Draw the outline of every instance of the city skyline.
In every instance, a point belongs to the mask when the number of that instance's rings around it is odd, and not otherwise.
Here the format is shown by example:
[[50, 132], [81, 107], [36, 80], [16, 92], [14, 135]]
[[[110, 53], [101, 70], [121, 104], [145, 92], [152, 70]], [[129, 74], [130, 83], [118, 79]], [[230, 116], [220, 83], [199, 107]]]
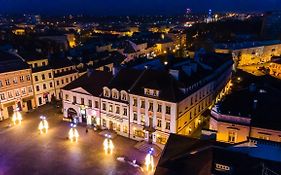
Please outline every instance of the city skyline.
[[0, 0], [1, 5], [0, 10], [1, 13], [10, 13], [14, 14], [25, 13], [37, 13], [51, 15], [74, 14], [104, 15], [155, 15], [159, 14], [172, 15], [185, 13], [186, 8], [190, 8], [194, 12], [204, 12], [211, 8], [215, 12], [236, 11], [259, 12], [264, 11], [277, 10], [281, 8], [281, 1], [275, 0], [252, 0], [244, 1], [240, 0], [234, 1], [228, 1], [220, 0], [211, 2], [207, 0], [200, 0], [200, 3], [195, 0], [183, 1], [185, 0], [179, 0], [175, 3], [174, 1], [170, 0], [166, 0], [165, 3], [161, 0], [155, 0], [151, 1], [145, 0], [124, 0], [118, 1], [110, 0], [94, 2], [90, 0], [84, 0], [82, 4], [79, 0], [61, 0], [57, 1], [51, 0], [43, 2], [36, 0], [16, 0], [16, 4], [14, 1]]

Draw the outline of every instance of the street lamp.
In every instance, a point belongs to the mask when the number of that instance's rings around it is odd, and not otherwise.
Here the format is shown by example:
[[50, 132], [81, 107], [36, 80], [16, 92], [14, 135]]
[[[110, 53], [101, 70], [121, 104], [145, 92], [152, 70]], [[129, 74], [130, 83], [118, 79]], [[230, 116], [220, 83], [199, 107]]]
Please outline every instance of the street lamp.
[[12, 120], [15, 126], [18, 122], [18, 124], [21, 124], [22, 118], [22, 116], [20, 112], [19, 113], [19, 108], [16, 108], [16, 109], [13, 114], [12, 119]]
[[45, 133], [49, 132], [48, 131], [49, 126], [45, 116], [40, 116], [41, 121], [40, 122], [38, 128], [40, 132], [40, 134]]
[[70, 126], [71, 127], [68, 134], [69, 136], [70, 141], [73, 142], [75, 141], [76, 143], [78, 140], [79, 134], [76, 128], [77, 124], [76, 126], [76, 123], [71, 123]]
[[154, 169], [154, 159], [152, 154], [153, 154], [154, 149], [152, 148], [151, 147], [148, 153], [145, 158], [145, 163], [147, 171], [151, 170], [152, 172]]
[[109, 154], [112, 154], [114, 147], [113, 143], [111, 139], [111, 135], [109, 134], [105, 134], [105, 138], [106, 137], [103, 143], [104, 151]]

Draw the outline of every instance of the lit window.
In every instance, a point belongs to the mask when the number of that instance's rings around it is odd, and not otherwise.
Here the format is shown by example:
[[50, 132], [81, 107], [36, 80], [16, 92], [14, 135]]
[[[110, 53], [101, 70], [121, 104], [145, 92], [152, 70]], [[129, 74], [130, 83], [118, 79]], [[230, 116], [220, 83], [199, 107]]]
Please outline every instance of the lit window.
[[11, 98], [13, 97], [12, 92], [10, 90], [8, 93], [8, 97]]
[[153, 111], [153, 103], [151, 101], [149, 104], [149, 109], [147, 110], [152, 111]]
[[106, 103], [103, 103], [102, 105], [102, 109], [106, 111]]
[[236, 142], [236, 138], [237, 134], [235, 131], [229, 131], [228, 134], [228, 142], [233, 143], [235, 143]]
[[26, 94], [26, 88], [22, 88], [22, 94]]
[[92, 107], [92, 100], [88, 100], [88, 106], [91, 107]]
[[95, 100], [95, 108], [96, 108], [100, 107], [97, 105], [99, 105], [97, 100], [96, 102]]
[[145, 106], [145, 101], [143, 99], [141, 102], [141, 108], [143, 108], [144, 110]]
[[158, 104], [158, 107], [157, 112], [160, 112], [161, 114], [162, 110], [162, 105], [160, 104]]
[[126, 116], [127, 116], [127, 108], [124, 108], [123, 111], [123, 115]]
[[170, 130], [170, 122], [166, 122], [166, 127], [165, 128], [166, 130]]
[[13, 81], [14, 84], [17, 84], [17, 78], [15, 77]]
[[32, 87], [29, 87], [28, 90], [29, 93], [33, 92], [33, 91]]
[[4, 100], [5, 99], [5, 95], [6, 94], [2, 93], [0, 95], [1, 100]]
[[5, 80], [6, 85], [10, 85], [10, 80], [8, 79]]
[[16, 96], [19, 96], [20, 95], [19, 90], [16, 90], [16, 94], [15, 92]]
[[137, 99], [135, 97], [133, 100], [133, 106], [137, 107]]
[[109, 105], [109, 112], [113, 112], [113, 105]]
[[135, 111], [133, 114], [133, 120], [136, 121], [137, 121], [137, 113]]
[[157, 121], [157, 127], [161, 128], [162, 124], [162, 122], [159, 118]]
[[170, 106], [166, 106], [166, 114], [170, 115], [171, 113], [171, 107]]
[[120, 107], [118, 106], [116, 106], [116, 114], [120, 114]]
[[145, 125], [145, 115], [143, 114], [141, 114], [141, 121], [142, 125]]
[[24, 76], [20, 76], [20, 82], [23, 82], [24, 80]]

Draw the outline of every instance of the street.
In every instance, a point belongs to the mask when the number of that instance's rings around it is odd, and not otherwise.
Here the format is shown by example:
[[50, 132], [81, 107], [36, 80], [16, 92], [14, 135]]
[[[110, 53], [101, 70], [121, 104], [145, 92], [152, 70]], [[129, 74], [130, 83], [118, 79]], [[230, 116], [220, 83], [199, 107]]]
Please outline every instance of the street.
[[[103, 143], [104, 137], [91, 129], [87, 134], [84, 127], [78, 126], [77, 129], [80, 136], [78, 142], [72, 142], [67, 139], [69, 128], [70, 130], [69, 123], [62, 120], [62, 115], [57, 112], [59, 110], [49, 106], [45, 106], [39, 108], [32, 112], [23, 115], [23, 120], [21, 125], [16, 125], [11, 127], [7, 127], [9, 122], [7, 121], [0, 122], [0, 146], [0, 175], [86, 175], [100, 175], [107, 174], [112, 175], [119, 174], [117, 175], [148, 174], [152, 174], [152, 173], [133, 166], [127, 163], [116, 161], [117, 157], [124, 156], [128, 157], [131, 160], [135, 159], [139, 162], [144, 165], [146, 153], [141, 152], [134, 148], [134, 145], [138, 142], [119, 136], [113, 139], [113, 143], [115, 147], [112, 154], [105, 154], [103, 147]], [[47, 134], [40, 134], [38, 130], [38, 125], [40, 121], [39, 115], [45, 115], [49, 124], [49, 130]]]

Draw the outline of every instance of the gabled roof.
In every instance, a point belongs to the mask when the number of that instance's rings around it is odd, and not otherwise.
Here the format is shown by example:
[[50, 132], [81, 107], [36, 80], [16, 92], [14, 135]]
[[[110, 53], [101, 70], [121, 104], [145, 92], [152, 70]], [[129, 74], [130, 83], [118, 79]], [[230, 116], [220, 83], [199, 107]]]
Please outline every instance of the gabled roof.
[[86, 74], [80, 77], [74, 81], [67, 85], [62, 89], [67, 90], [72, 90], [80, 87], [82, 88], [93, 95], [97, 97], [101, 95], [103, 90], [103, 87], [107, 85], [112, 78], [112, 74], [108, 72], [100, 71], [96, 71], [95, 69], [90, 75]]

